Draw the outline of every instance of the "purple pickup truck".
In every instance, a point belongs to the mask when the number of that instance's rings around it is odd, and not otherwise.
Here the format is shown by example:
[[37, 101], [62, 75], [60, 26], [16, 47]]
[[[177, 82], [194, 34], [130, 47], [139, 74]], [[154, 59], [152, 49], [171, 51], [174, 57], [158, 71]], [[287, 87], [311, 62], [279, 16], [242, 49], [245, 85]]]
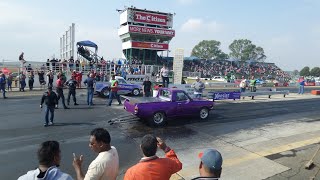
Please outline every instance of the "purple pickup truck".
[[157, 96], [152, 98], [152, 97], [145, 98], [125, 97], [124, 105], [124, 109], [129, 112], [133, 114], [143, 120], [147, 120], [150, 125], [157, 126], [161, 126], [165, 124], [167, 119], [170, 118], [188, 116], [197, 116], [203, 119], [207, 119], [209, 115], [209, 111], [213, 108], [213, 102], [208, 100], [197, 98], [199, 99], [191, 99], [185, 91], [173, 88], [172, 89], [166, 88], [161, 88], [159, 91]]

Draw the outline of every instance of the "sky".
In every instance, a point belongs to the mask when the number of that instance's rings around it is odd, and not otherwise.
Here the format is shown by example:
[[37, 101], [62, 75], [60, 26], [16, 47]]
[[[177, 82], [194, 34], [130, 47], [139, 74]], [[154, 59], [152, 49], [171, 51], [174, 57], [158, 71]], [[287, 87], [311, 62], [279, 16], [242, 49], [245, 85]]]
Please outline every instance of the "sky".
[[216, 40], [221, 42], [221, 49], [226, 53], [230, 52], [228, 46], [236, 39], [249, 39], [256, 45], [263, 48], [267, 57], [266, 62], [274, 63], [284, 70], [301, 70], [304, 66], [319, 67], [320, 37], [320, 0], [219, 0], [163, 0], [159, 1], [151, 0], [70, 0], [0, 0], [0, 55], [0, 61], [17, 61], [19, 54], [24, 51], [26, 61], [43, 61], [54, 56], [59, 59], [60, 38], [73, 22], [76, 26], [75, 41], [90, 40], [99, 45], [99, 55], [107, 59], [122, 58], [121, 42], [117, 33], [119, 26], [119, 14], [115, 9], [122, 9], [126, 6], [134, 6], [138, 8], [175, 13], [173, 27], [176, 31], [176, 35], [170, 43], [169, 47], [173, 55], [174, 49], [183, 48], [185, 56], [190, 56], [193, 47], [202, 40]]

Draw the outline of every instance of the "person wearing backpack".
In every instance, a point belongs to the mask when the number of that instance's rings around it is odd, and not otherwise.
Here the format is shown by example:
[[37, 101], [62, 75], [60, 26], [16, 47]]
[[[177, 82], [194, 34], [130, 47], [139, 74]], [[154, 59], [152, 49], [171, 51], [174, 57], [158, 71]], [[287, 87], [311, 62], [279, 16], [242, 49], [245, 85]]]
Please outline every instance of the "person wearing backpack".
[[72, 94], [74, 105], [78, 105], [80, 104], [77, 104], [76, 99], [76, 93], [77, 81], [75, 80], [75, 76], [71, 76], [71, 80], [70, 78], [65, 84], [68, 86], [69, 90], [67, 100], [67, 105], [70, 105], [70, 98]]

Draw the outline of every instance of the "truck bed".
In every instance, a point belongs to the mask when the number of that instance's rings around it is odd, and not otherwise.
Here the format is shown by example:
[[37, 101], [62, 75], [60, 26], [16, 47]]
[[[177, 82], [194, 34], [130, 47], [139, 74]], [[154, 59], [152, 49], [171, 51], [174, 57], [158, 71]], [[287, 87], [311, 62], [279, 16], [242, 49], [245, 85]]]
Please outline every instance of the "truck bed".
[[129, 100], [130, 104], [140, 103], [138, 104], [144, 103], [159, 102], [166, 102], [168, 101], [160, 98], [152, 97], [137, 97], [121, 96], [124, 98]]

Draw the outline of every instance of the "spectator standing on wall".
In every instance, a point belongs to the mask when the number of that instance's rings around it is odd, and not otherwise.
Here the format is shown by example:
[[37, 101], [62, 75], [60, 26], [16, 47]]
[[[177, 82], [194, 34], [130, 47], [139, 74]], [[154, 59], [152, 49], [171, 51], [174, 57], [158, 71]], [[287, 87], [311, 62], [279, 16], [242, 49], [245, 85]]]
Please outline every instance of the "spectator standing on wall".
[[193, 89], [194, 87], [194, 92], [195, 98], [201, 98], [202, 96], [203, 90], [205, 89], [205, 85], [200, 79], [200, 77], [196, 77], [196, 82], [194, 82], [191, 86]]
[[24, 52], [22, 52], [19, 56], [20, 65], [21, 71], [24, 70], [22, 69], [24, 65], [26, 62], [24, 58]]
[[168, 67], [164, 64], [162, 70], [161, 68], [160, 73], [162, 77], [163, 87], [168, 87], [169, 81], [169, 71]]

